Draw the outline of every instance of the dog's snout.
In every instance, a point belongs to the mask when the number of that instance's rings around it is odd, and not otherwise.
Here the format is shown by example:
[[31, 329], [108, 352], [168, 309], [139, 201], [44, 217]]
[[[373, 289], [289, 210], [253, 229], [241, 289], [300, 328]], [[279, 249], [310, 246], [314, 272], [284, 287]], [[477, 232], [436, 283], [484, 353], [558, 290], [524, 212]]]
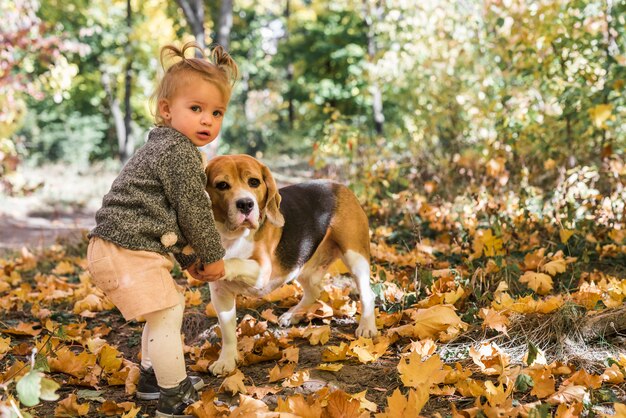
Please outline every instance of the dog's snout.
[[252, 210], [254, 206], [254, 201], [250, 198], [243, 198], [236, 201], [236, 206], [238, 210], [242, 213], [246, 215], [250, 213]]

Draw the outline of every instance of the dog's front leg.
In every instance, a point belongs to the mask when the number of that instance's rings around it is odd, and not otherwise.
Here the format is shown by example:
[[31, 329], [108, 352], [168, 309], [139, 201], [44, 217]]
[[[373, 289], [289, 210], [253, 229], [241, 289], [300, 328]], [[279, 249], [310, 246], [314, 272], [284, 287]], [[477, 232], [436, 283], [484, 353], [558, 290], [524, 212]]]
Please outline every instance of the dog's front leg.
[[211, 300], [217, 313], [219, 323], [222, 337], [222, 345], [220, 354], [218, 359], [209, 367], [209, 371], [215, 375], [224, 375], [233, 371], [236, 367], [238, 356], [236, 333], [237, 322], [235, 300], [235, 295], [231, 290], [217, 282], [210, 282]]
[[262, 276], [262, 270], [260, 265], [256, 260], [248, 259], [233, 258], [231, 259], [225, 259], [225, 275], [222, 280], [233, 282], [239, 282], [251, 287], [257, 287], [263, 278]]

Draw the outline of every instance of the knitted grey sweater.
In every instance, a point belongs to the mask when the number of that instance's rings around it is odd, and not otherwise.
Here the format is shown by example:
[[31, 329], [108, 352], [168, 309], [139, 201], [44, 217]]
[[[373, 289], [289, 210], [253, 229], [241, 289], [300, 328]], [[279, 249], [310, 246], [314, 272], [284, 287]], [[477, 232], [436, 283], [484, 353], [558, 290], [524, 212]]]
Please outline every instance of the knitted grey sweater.
[[165, 254], [172, 252], [183, 269], [187, 268], [199, 257], [203, 263], [211, 263], [224, 257], [225, 252], [216, 229], [209, 197], [205, 191], [206, 179], [202, 164], [201, 153], [188, 138], [173, 128], [157, 127], [150, 132], [148, 140], [127, 163], [113, 183], [110, 191], [104, 196], [102, 206], [96, 214], [96, 227], [89, 233], [89, 237], [98, 236], [127, 249], [152, 251]]

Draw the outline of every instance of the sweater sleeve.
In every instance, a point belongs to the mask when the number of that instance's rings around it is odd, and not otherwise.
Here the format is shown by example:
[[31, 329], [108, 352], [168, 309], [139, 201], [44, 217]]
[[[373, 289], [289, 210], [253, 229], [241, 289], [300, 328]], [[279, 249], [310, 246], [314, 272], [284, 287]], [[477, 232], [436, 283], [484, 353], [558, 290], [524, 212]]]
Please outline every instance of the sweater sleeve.
[[[225, 251], [222, 246], [219, 234], [216, 228], [209, 196], [205, 191], [206, 181], [206, 176], [202, 168], [201, 157], [193, 145], [180, 143], [167, 149], [167, 156], [160, 161], [167, 161], [157, 169], [165, 194], [170, 204], [176, 213], [179, 227], [188, 243], [203, 263], [212, 263], [224, 257]], [[193, 262], [190, 257], [179, 253], [176, 257], [182, 267], [187, 267]]]

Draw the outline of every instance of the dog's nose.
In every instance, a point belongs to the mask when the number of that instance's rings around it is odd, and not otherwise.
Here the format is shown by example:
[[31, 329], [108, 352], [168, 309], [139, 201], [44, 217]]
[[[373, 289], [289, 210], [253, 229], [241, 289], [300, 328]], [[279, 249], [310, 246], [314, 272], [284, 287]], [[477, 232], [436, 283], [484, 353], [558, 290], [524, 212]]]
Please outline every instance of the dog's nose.
[[254, 206], [254, 201], [250, 198], [243, 198], [236, 201], [236, 206], [239, 211], [245, 215], [248, 215], [252, 210]]

